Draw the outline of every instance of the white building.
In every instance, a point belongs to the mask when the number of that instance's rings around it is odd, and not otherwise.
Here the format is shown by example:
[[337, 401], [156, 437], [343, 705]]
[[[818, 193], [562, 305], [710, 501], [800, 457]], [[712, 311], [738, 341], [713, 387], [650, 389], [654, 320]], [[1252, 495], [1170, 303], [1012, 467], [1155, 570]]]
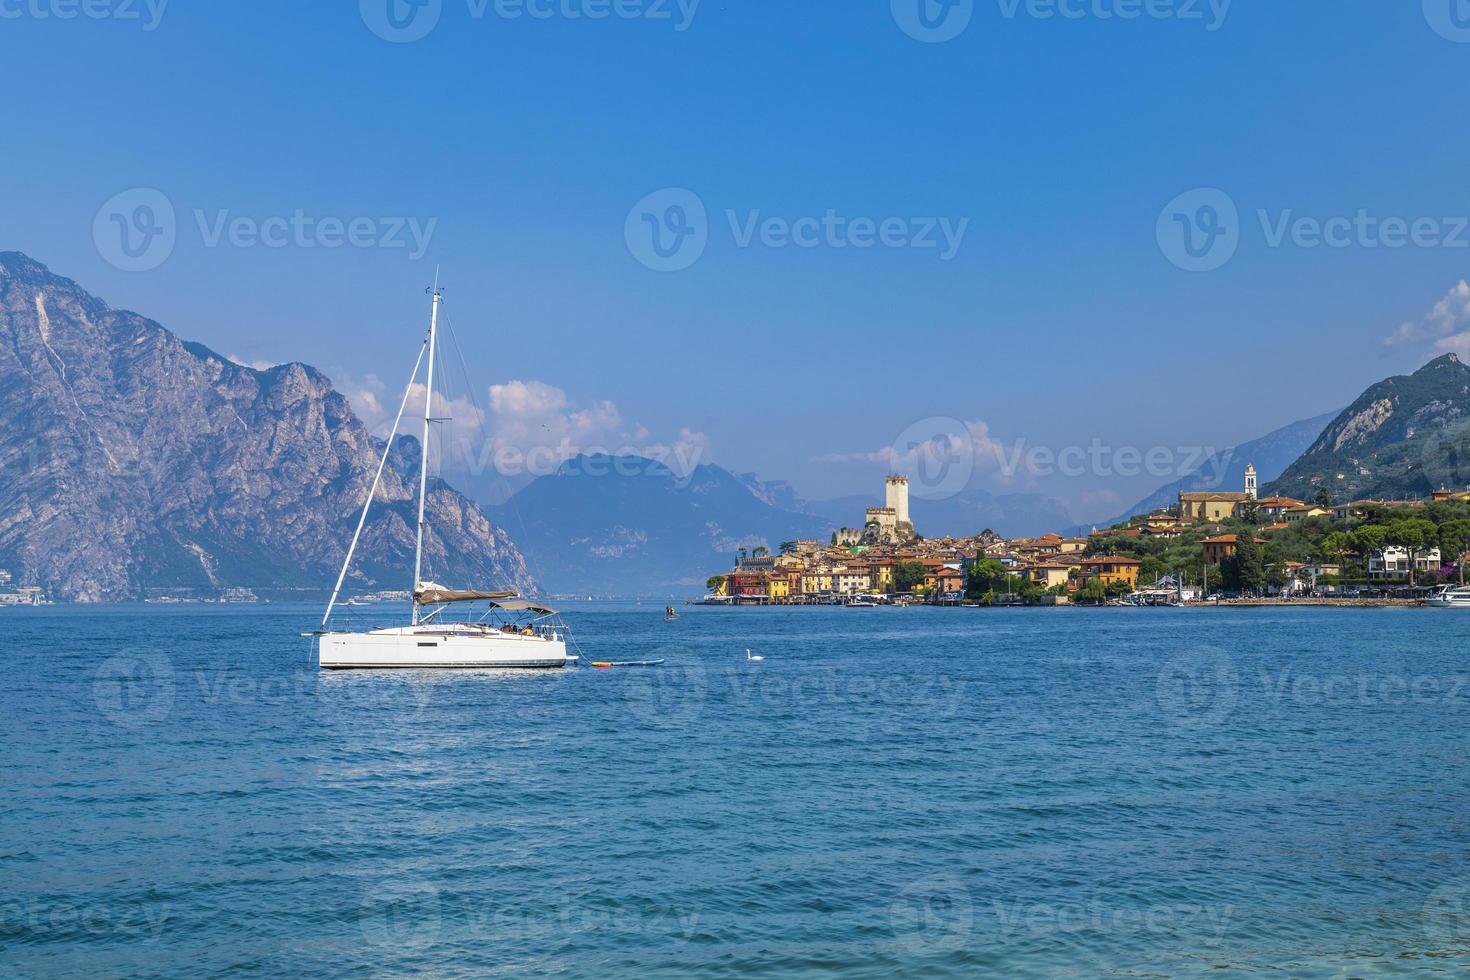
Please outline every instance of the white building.
[[[1396, 578], [1407, 577], [1409, 570], [1409, 555], [1406, 549], [1392, 545], [1370, 555], [1368, 563], [1368, 578]], [[1438, 570], [1442, 565], [1441, 550], [1437, 547], [1418, 552], [1414, 561], [1414, 570], [1419, 573]]]

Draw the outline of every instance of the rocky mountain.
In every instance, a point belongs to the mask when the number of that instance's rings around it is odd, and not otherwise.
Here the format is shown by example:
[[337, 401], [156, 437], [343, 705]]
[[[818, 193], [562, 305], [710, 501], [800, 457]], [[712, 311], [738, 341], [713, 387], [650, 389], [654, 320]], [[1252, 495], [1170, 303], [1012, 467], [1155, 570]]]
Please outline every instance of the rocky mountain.
[[1303, 454], [1277, 479], [1262, 490], [1306, 499], [1320, 486], [1327, 486], [1335, 499], [1422, 497], [1443, 486], [1463, 488], [1470, 483], [1470, 369], [1451, 353], [1430, 362], [1411, 375], [1391, 377], [1369, 387], [1355, 402], [1332, 420]]
[[554, 475], [538, 478], [490, 514], [511, 532], [526, 554], [528, 565], [544, 589], [555, 592], [620, 596], [669, 597], [702, 593], [707, 577], [729, 567], [738, 549], [765, 546], [774, 552], [782, 541], [804, 538], [828, 539], [836, 524], [820, 517], [783, 509], [772, 502], [780, 498], [779, 484], [768, 487], [714, 465], [699, 466], [685, 479], [656, 462], [637, 457], [594, 455], [571, 459]]
[[1338, 413], [1332, 412], [1313, 418], [1292, 423], [1256, 439], [1208, 456], [1202, 464], [1184, 477], [1161, 487], [1112, 520], [1097, 525], [1103, 527], [1125, 522], [1134, 515], [1145, 514], [1176, 504], [1179, 492], [1232, 491], [1243, 488], [1245, 467], [1254, 463], [1261, 484], [1277, 479], [1317, 438]]
[[[0, 567], [11, 571], [17, 584], [38, 584], [54, 597], [86, 601], [124, 599], [161, 591], [211, 594], [230, 587], [330, 590], [382, 451], [325, 375], [297, 362], [262, 371], [243, 367], [136, 314], [115, 309], [20, 253], [0, 253], [0, 523]], [[532, 588], [522, 555], [477, 505], [440, 482], [430, 493], [426, 563], [437, 581], [490, 587]], [[360, 548], [352, 586], [407, 589], [412, 573], [416, 440], [399, 442]]]

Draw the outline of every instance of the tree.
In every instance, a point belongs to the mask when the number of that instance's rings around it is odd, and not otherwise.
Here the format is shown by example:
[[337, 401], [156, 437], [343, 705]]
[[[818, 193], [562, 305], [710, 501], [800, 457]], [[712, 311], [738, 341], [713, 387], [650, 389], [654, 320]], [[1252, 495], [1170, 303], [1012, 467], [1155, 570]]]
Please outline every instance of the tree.
[[1450, 521], [1440, 526], [1439, 537], [1441, 547], [1445, 553], [1454, 555], [1461, 586], [1466, 583], [1462, 559], [1467, 549], [1470, 549], [1470, 520], [1461, 519]]
[[990, 557], [973, 562], [970, 567], [966, 593], [974, 597], [1005, 587], [1008, 575], [1007, 568], [999, 561]]
[[1353, 544], [1353, 550], [1367, 558], [1381, 551], [1385, 546], [1388, 532], [1386, 526], [1375, 524], [1366, 524], [1353, 531], [1350, 536]]
[[1079, 598], [1088, 602], [1100, 604], [1107, 598], [1107, 590], [1100, 578], [1092, 578], [1080, 589]]
[[779, 546], [780, 553], [784, 555], [794, 553], [797, 549], [798, 545], [796, 541], [784, 541]]
[[1316, 490], [1311, 501], [1314, 505], [1326, 509], [1332, 509], [1333, 501], [1331, 491], [1325, 486], [1319, 486]]
[[1253, 534], [1248, 529], [1246, 533], [1238, 535], [1235, 553], [1222, 564], [1222, 570], [1227, 586], [1235, 590], [1245, 592], [1257, 592], [1263, 589], [1267, 583], [1264, 561], [1260, 546]]
[[900, 562], [895, 565], [894, 572], [894, 588], [896, 593], [911, 593], [917, 591], [923, 583], [925, 575], [924, 565], [914, 562]]
[[757, 546], [752, 553], [752, 557], [759, 558], [769, 556], [770, 553], [768, 548], [764, 546]]
[[1253, 499], [1248, 499], [1241, 505], [1239, 516], [1240, 520], [1249, 527], [1254, 527], [1260, 524], [1260, 505], [1258, 501]]
[[1408, 582], [1411, 587], [1415, 584], [1415, 563], [1418, 555], [1428, 548], [1431, 542], [1438, 538], [1438, 529], [1433, 523], [1421, 518], [1415, 518], [1396, 521], [1387, 526], [1384, 538], [1384, 544], [1404, 549], [1408, 557]]
[[706, 580], [706, 590], [713, 594], [718, 594], [723, 591], [726, 581], [726, 577], [722, 575], [715, 575]]

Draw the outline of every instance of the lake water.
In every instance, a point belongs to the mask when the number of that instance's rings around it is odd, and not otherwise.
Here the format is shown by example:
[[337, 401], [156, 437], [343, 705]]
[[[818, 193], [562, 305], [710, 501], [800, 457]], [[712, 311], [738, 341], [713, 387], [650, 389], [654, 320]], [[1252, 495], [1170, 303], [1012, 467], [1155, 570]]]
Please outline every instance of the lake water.
[[341, 975], [774, 976], [1279, 976], [1464, 975], [1470, 954], [1470, 615], [1426, 610], [1223, 610], [693, 609], [666, 625], [659, 606], [573, 604], [567, 611], [589, 659], [668, 659], [663, 669], [459, 674], [318, 674], [304, 638], [319, 613], [305, 606], [10, 609], [0, 613], [4, 771], [0, 867], [0, 973]]

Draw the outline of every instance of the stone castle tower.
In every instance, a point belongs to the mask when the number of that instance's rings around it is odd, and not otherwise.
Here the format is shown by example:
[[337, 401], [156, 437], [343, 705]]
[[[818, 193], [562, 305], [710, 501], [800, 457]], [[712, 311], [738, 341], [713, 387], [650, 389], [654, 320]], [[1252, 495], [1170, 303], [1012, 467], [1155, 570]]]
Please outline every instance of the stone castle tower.
[[1244, 491], [1248, 499], [1253, 500], [1258, 499], [1258, 489], [1257, 474], [1253, 464], [1248, 464], [1245, 471], [1244, 482]]
[[910, 524], [908, 477], [899, 475], [892, 475], [886, 478], [886, 506], [896, 512], [897, 523], [901, 525]]

